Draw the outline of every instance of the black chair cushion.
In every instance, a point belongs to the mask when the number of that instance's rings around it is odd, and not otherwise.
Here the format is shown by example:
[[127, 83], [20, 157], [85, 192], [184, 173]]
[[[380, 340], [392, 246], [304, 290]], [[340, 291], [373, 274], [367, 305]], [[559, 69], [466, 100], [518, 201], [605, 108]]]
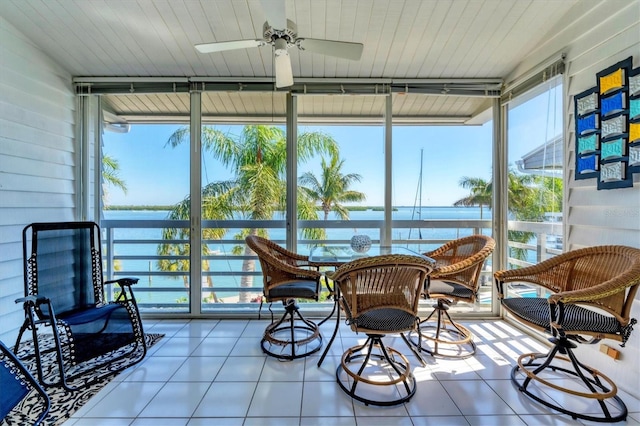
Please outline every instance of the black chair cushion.
[[386, 332], [402, 331], [410, 329], [414, 327], [417, 320], [415, 316], [403, 310], [392, 308], [380, 308], [366, 312], [351, 321], [352, 324], [364, 329]]
[[453, 297], [471, 299], [473, 296], [473, 291], [459, 284], [451, 282], [436, 280], [432, 280], [429, 284], [427, 291], [428, 294], [432, 294], [437, 295], [437, 294], [453, 296]]
[[270, 298], [292, 298], [315, 299], [316, 297], [317, 282], [313, 281], [296, 281], [281, 285], [280, 285], [271, 289], [267, 297]]
[[[573, 331], [577, 332], [584, 331], [598, 332], [615, 334], [621, 332], [621, 324], [613, 317], [604, 315], [574, 304], [564, 304], [564, 319], [561, 325], [563, 329], [568, 332]], [[544, 298], [536, 298], [518, 297], [516, 298], [506, 298], [502, 300], [502, 304], [512, 313], [531, 323], [543, 328], [551, 334], [550, 323], [551, 320], [548, 300]]]

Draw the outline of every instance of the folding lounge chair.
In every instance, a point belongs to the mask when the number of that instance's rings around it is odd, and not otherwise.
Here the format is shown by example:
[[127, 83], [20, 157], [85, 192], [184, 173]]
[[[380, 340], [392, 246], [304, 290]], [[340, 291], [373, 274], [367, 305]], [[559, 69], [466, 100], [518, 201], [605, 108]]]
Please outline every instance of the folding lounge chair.
[[[17, 338], [15, 352], [19, 353], [22, 336], [29, 329], [33, 337], [33, 351], [26, 355], [35, 357], [39, 382], [45, 387], [61, 385], [69, 391], [99, 380], [104, 376], [126, 368], [142, 360], [146, 354], [146, 348], [142, 324], [131, 286], [138, 281], [133, 277], [103, 282], [100, 229], [97, 224], [90, 222], [60, 222], [56, 223], [34, 223], [24, 228], [23, 235], [25, 297], [15, 301], [23, 304], [25, 319]], [[118, 283], [118, 288], [108, 287], [112, 301], [108, 301], [104, 285]]]
[[0, 416], [4, 419], [10, 416], [21, 424], [28, 424], [39, 425], [46, 416], [50, 408], [50, 401], [44, 390], [27, 369], [4, 343], [0, 342]]

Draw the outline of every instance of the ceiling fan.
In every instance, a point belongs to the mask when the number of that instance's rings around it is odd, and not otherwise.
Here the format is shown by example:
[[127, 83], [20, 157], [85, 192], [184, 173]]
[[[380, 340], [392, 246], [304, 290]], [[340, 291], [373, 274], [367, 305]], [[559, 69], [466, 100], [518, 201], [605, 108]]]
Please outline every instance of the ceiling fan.
[[195, 48], [202, 53], [209, 53], [271, 45], [274, 49], [276, 88], [293, 86], [292, 69], [288, 49], [294, 46], [301, 50], [352, 60], [360, 60], [364, 44], [322, 39], [298, 38], [296, 24], [290, 20], [285, 18], [284, 0], [263, 0], [262, 4], [268, 19], [263, 26], [263, 39], [250, 39], [196, 44]]

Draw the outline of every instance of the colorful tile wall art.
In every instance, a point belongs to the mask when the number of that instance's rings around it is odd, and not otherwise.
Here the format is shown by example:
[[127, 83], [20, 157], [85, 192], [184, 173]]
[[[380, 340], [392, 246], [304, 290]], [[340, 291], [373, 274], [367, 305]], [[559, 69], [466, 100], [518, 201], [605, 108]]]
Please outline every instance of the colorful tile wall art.
[[574, 96], [576, 147], [576, 162], [575, 179], [597, 179], [597, 189], [609, 189], [629, 187], [633, 186], [633, 173], [640, 173], [640, 68], [632, 69], [632, 56], [603, 70], [596, 74], [597, 85]]

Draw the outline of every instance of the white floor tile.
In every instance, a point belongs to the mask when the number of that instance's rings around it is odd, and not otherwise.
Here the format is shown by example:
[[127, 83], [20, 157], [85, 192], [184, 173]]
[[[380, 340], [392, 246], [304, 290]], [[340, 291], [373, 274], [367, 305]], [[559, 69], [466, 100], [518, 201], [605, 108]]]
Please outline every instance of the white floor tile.
[[435, 365], [430, 365], [432, 375], [437, 379], [443, 381], [447, 381], [451, 380], [455, 381], [466, 380], [481, 380], [481, 377], [476, 372], [474, 368], [464, 359], [449, 359], [435, 358]]
[[168, 382], [164, 386], [152, 399], [141, 413], [139, 417], [157, 417], [161, 418], [180, 417], [191, 417], [202, 398], [209, 387], [209, 383], [201, 382]]
[[252, 338], [258, 342], [263, 337], [265, 329], [270, 323], [270, 321], [264, 320], [254, 320], [249, 322], [242, 333], [239, 337], [246, 338]]
[[194, 413], [194, 417], [245, 417], [254, 394], [257, 382], [214, 382], [203, 397]]
[[304, 385], [300, 382], [259, 382], [249, 408], [248, 417], [300, 417], [301, 413], [302, 391]]
[[170, 337], [152, 356], [163, 356], [186, 357], [190, 356], [195, 349], [202, 343], [202, 337], [189, 338], [191, 337]]
[[317, 365], [319, 358], [315, 357], [307, 357], [305, 360], [305, 374], [304, 381], [330, 381], [335, 382], [336, 378], [335, 374], [337, 366], [340, 364], [340, 357], [334, 356], [326, 356], [321, 366], [319, 368]]
[[227, 382], [240, 381], [257, 382], [262, 372], [264, 364], [267, 361], [265, 355], [260, 357], [243, 357], [227, 358], [215, 379], [218, 382]]
[[335, 426], [355, 426], [357, 425], [355, 417], [301, 417], [300, 422], [300, 426], [324, 426], [328, 425]]
[[220, 418], [216, 417], [200, 418], [192, 417], [188, 423], [188, 426], [210, 426], [214, 425], [235, 426], [243, 426], [245, 419], [244, 417], [228, 418]]
[[440, 382], [433, 380], [423, 381], [417, 383], [416, 395], [405, 405], [410, 416], [458, 416], [462, 414], [453, 401], [449, 396]]
[[[489, 380], [485, 382], [493, 389], [493, 391], [497, 394], [505, 401], [516, 414], [551, 415], [557, 414], [557, 412], [539, 403], [517, 389], [511, 380]], [[529, 391], [535, 395], [542, 397], [546, 396], [534, 382], [529, 387]]]
[[299, 417], [263, 417], [265, 418], [257, 417], [247, 417], [243, 425], [244, 426], [299, 426]]
[[176, 332], [175, 337], [190, 337], [192, 338], [199, 337], [203, 338], [208, 336], [216, 325], [221, 321], [219, 320], [194, 320], [189, 322], [182, 328]]
[[580, 423], [569, 416], [562, 415], [558, 414], [548, 415], [522, 414], [519, 417], [524, 421], [526, 425], [531, 426], [563, 426], [561, 425], [574, 426]]
[[319, 417], [329, 415], [337, 417], [343, 417], [345, 416], [354, 418], [354, 411], [353, 400], [340, 389], [334, 380], [333, 382], [324, 381], [314, 382], [306, 381], [304, 384], [302, 406], [302, 416], [314, 417], [315, 416]]
[[464, 416], [475, 415], [510, 415], [515, 414], [513, 410], [482, 380], [448, 380], [441, 383], [458, 408]]
[[223, 364], [228, 359], [225, 357], [197, 357], [193, 356], [186, 359], [186, 360], [170, 379], [170, 381], [187, 382], [210, 382], [214, 381]]
[[[367, 335], [355, 333], [341, 321], [336, 339], [321, 368], [317, 363], [335, 328], [335, 319], [330, 319], [321, 328], [324, 346], [321, 351], [306, 358], [283, 362], [262, 353], [260, 341], [268, 320], [259, 320], [145, 320], [145, 332], [164, 333], [165, 337], [151, 349], [143, 362], [121, 373], [89, 401], [66, 422], [64, 426], [103, 425], [126, 425], [193, 426], [214, 424], [228, 426], [298, 425], [305, 426], [320, 425], [353, 426], [361, 424], [374, 425], [553, 425], [596, 424], [588, 421], [577, 422], [568, 416], [547, 408], [519, 392], [510, 381], [511, 367], [522, 352], [547, 352], [546, 343], [525, 335], [503, 321], [466, 321], [462, 323], [473, 331], [478, 350], [475, 356], [460, 360], [424, 356], [427, 365], [423, 366], [399, 336], [387, 336], [384, 342], [408, 356], [417, 385], [417, 392], [410, 402], [392, 407], [369, 406], [354, 400], [341, 390], [336, 382], [335, 372], [345, 349], [365, 341]], [[640, 426], [640, 399], [619, 390], [629, 410], [627, 421], [619, 424]], [[580, 412], [598, 411], [596, 405], [579, 402], [572, 405]], [[546, 389], [547, 393], [563, 404], [570, 404], [566, 395]], [[532, 384], [531, 389], [541, 393], [545, 388]], [[375, 392], [385, 392], [382, 386], [372, 386]]]
[[154, 418], [150, 417], [148, 418], [138, 418], [134, 420], [131, 426], [186, 426], [191, 418], [165, 418], [167, 417], [159, 418]]
[[414, 426], [468, 426], [469, 424], [464, 416], [432, 416], [422, 417], [412, 416], [411, 418]]
[[120, 383], [117, 387], [86, 413], [85, 417], [104, 418], [118, 418], [122, 417], [129, 418], [134, 418], [138, 416], [150, 401], [162, 387], [164, 383], [160, 382], [129, 382], [125, 381]]
[[305, 359], [285, 360], [280, 360], [272, 357], [268, 357], [265, 362], [260, 378], [260, 381], [265, 382], [271, 382], [275, 381], [280, 382], [287, 381], [302, 382], [304, 378], [305, 368]]
[[259, 356], [264, 355], [260, 345], [260, 338], [248, 337], [240, 337], [236, 342], [229, 356], [239, 357], [244, 356]]
[[197, 348], [192, 352], [191, 356], [199, 356], [203, 357], [218, 356], [228, 356], [231, 352], [236, 344], [238, 339], [237, 337], [210, 337], [204, 338]]
[[178, 370], [185, 361], [187, 357], [171, 357], [153, 356], [144, 360], [126, 377], [124, 381], [132, 382], [164, 382], [170, 379], [173, 374]]
[[[133, 418], [91, 418], [87, 417], [85, 418], [79, 419], [73, 423], [73, 425], [82, 426], [94, 426], [98, 425], [111, 426], [124, 426], [131, 425], [134, 420]], [[69, 422], [65, 422], [65, 426], [69, 426]]]
[[468, 421], [471, 426], [526, 426], [526, 424], [516, 415], [491, 416], [487, 415], [481, 416], [466, 416], [466, 420]]
[[404, 426], [412, 426], [413, 424], [411, 418], [407, 417], [396, 417], [381, 415], [383, 416], [371, 417], [356, 417], [357, 424], [364, 424], [374, 426], [387, 426], [391, 425]]
[[241, 336], [247, 326], [249, 322], [248, 320], [225, 320], [219, 322], [213, 329], [209, 334], [208, 337], [230, 337], [237, 338]]

